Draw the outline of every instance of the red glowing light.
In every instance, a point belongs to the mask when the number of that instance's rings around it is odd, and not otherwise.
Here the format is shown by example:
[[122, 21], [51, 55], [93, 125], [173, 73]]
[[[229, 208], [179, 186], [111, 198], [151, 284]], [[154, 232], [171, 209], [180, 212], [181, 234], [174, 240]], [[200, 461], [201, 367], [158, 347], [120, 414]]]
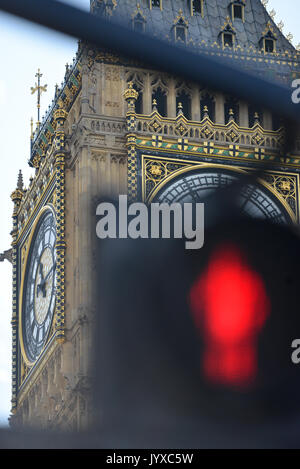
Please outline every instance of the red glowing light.
[[251, 269], [242, 253], [237, 247], [230, 245], [222, 245], [211, 256], [207, 269], [196, 281], [190, 290], [190, 302], [194, 320], [197, 327], [204, 339], [205, 347], [202, 366], [204, 374], [209, 381], [226, 385], [244, 387], [251, 385], [254, 381], [257, 374], [257, 345], [258, 335], [264, 324], [270, 311], [270, 304], [263, 281], [257, 272]]

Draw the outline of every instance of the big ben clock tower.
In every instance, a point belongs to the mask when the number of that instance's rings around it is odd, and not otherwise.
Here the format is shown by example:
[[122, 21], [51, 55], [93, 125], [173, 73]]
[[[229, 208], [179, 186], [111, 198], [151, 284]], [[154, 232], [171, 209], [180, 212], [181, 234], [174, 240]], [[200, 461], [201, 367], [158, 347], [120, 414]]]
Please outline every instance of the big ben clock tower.
[[[66, 337], [65, 312], [65, 269], [66, 265], [65, 218], [65, 138], [64, 125], [68, 115], [59, 102], [54, 110], [48, 138], [50, 144], [46, 155], [42, 152], [35, 155], [32, 164], [36, 169], [36, 174], [26, 191], [20, 173], [17, 188], [11, 195], [14, 203], [12, 256], [13, 268], [13, 370], [12, 423], [39, 426], [54, 425], [68, 393], [68, 370], [72, 371]], [[77, 415], [71, 419], [73, 428], [77, 426]]]
[[[20, 174], [12, 198], [14, 206], [12, 239], [13, 289], [12, 331], [13, 336], [12, 425], [28, 425], [69, 429], [83, 429], [92, 422], [93, 410], [91, 406], [89, 357], [91, 356], [93, 323], [95, 311], [93, 282], [94, 264], [92, 240], [95, 232], [93, 217], [93, 200], [102, 195], [128, 194], [130, 198], [148, 202], [183, 202], [203, 199], [206, 194], [235, 180], [240, 173], [249, 173], [268, 162], [268, 169], [259, 180], [245, 188], [241, 198], [241, 208], [249, 214], [281, 223], [299, 223], [299, 199], [300, 145], [298, 140], [293, 151], [282, 160], [280, 151], [285, 131], [280, 120], [269, 111], [207, 88], [149, 68], [145, 65], [81, 43], [76, 58], [66, 72], [63, 84], [57, 91], [49, 110], [32, 136], [30, 164], [36, 171], [26, 190]], [[144, 31], [194, 49], [242, 63], [257, 74], [272, 76], [286, 83], [300, 76], [299, 54], [273, 21], [260, 0], [112, 0], [92, 0], [91, 9], [95, 15], [104, 15], [109, 20], [124, 22], [136, 31]]]

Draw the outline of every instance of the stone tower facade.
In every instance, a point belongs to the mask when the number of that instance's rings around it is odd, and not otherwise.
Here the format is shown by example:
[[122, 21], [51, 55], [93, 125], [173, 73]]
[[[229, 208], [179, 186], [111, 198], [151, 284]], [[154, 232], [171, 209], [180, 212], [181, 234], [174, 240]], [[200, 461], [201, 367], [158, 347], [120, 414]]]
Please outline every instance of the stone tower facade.
[[[12, 424], [79, 429], [87, 427], [92, 421], [93, 411], [90, 398], [90, 375], [89, 360], [92, 350], [92, 328], [95, 311], [93, 277], [93, 202], [97, 197], [123, 194], [149, 202], [187, 200], [195, 194], [201, 199], [201, 191], [217, 188], [235, 179], [236, 174], [250, 172], [266, 161], [270, 164], [270, 168], [252, 191], [245, 191], [244, 200], [249, 212], [286, 223], [299, 222], [299, 194], [300, 142], [296, 142], [295, 150], [281, 162], [279, 158], [285, 130], [279, 119], [266, 109], [256, 109], [250, 104], [169, 75], [111, 53], [81, 43], [73, 63], [67, 70], [62, 87], [56, 90], [55, 99], [32, 137], [30, 165], [35, 168], [35, 175], [26, 189], [21, 178], [12, 196], [14, 205], [12, 238], [13, 288], [12, 330], [13, 334]], [[104, 15], [109, 20], [123, 23], [137, 31], [147, 32], [188, 47], [241, 62], [258, 74], [273, 76], [286, 83], [299, 76], [299, 54], [277, 27], [260, 0], [114, 0], [92, 0], [91, 9], [95, 15]]]

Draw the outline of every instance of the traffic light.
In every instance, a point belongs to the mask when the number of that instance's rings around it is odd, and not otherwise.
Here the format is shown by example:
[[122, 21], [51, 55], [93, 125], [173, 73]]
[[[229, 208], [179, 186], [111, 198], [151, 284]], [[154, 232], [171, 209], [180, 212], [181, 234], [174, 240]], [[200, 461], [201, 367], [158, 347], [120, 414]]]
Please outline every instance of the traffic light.
[[205, 346], [202, 359], [201, 370], [207, 380], [213, 383], [246, 388], [254, 383], [257, 373], [257, 343], [259, 335], [270, 313], [270, 302], [262, 277], [250, 267], [244, 252], [237, 245], [225, 243], [216, 246], [212, 253], [205, 271], [197, 278], [191, 288], [189, 299], [191, 311], [196, 327], [203, 338]]
[[[297, 396], [300, 384], [300, 371], [291, 359], [293, 351], [292, 343], [300, 334], [298, 282], [300, 271], [300, 247], [298, 235], [293, 227], [286, 227], [265, 221], [239, 217], [234, 211], [232, 217], [221, 218], [215, 223], [208, 223], [204, 247], [198, 250], [185, 250], [184, 240], [120, 240], [116, 239], [97, 241], [96, 260], [98, 274], [97, 345], [95, 366], [97, 370], [96, 399], [104, 427], [132, 430], [137, 438], [140, 429], [164, 427], [170, 440], [161, 439], [172, 444], [182, 432], [178, 428], [185, 428], [191, 438], [200, 430], [203, 437], [203, 422], [238, 428], [237, 434], [242, 433], [247, 425], [257, 425], [255, 435], [259, 435], [259, 429], [273, 421], [289, 420], [300, 411], [300, 407]], [[219, 438], [228, 438], [224, 429]], [[238, 442], [238, 435], [236, 441], [230, 440], [229, 446]], [[251, 435], [258, 446], [261, 442]]]

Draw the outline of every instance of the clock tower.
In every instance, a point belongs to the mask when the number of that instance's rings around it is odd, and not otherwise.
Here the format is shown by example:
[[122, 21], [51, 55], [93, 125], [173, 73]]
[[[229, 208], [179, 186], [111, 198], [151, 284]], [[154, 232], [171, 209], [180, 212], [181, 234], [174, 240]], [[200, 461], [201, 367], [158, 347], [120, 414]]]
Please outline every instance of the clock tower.
[[[241, 210], [255, 217], [265, 218], [281, 223], [299, 223], [299, 209], [300, 142], [299, 138], [292, 152], [283, 159], [281, 151], [285, 130], [280, 120], [267, 109], [256, 107], [205, 87], [149, 68], [144, 64], [81, 43], [72, 65], [67, 68], [63, 84], [56, 92], [49, 110], [33, 134], [29, 164], [35, 169], [35, 176], [25, 188], [20, 174], [12, 198], [14, 206], [12, 240], [13, 286], [12, 330], [13, 349], [12, 394], [12, 425], [70, 429], [83, 429], [92, 423], [93, 411], [90, 395], [90, 358], [93, 345], [92, 335], [95, 312], [93, 277], [95, 270], [93, 251], [94, 225], [93, 201], [100, 196], [127, 194], [133, 200], [174, 202], [201, 201], [209, 193], [234, 181], [239, 174], [248, 174], [268, 162], [268, 168], [258, 180], [245, 187], [241, 196]], [[180, 43], [182, 52], [186, 46], [210, 54], [223, 56], [261, 75], [272, 76], [288, 84], [300, 75], [299, 54], [273, 21], [260, 0], [140, 0], [92, 0], [91, 9], [95, 15], [104, 15], [109, 20], [124, 22], [136, 31], [144, 31]]]

